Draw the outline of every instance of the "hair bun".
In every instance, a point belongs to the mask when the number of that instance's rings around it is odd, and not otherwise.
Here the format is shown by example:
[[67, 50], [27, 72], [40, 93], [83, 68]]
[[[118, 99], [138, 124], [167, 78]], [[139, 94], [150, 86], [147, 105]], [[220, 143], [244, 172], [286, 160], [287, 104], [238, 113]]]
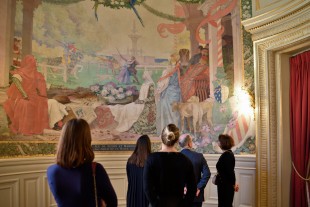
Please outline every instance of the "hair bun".
[[169, 132], [168, 134], [168, 138], [167, 139], [171, 141], [175, 139], [175, 134], [173, 132]]

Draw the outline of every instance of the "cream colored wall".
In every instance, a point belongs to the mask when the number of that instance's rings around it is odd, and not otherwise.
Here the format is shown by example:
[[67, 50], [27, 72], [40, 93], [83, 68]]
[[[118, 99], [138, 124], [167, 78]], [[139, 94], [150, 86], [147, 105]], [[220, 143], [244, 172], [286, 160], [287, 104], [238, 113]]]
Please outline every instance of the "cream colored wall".
[[[49, 190], [46, 175], [46, 168], [54, 162], [54, 157], [41, 157], [37, 158], [5, 159], [0, 160], [0, 207], [48, 207], [57, 206]], [[255, 156], [236, 156], [236, 179], [240, 186], [240, 191], [235, 194], [234, 206], [240, 206], [255, 207]], [[127, 181], [126, 168], [126, 162], [128, 158], [128, 155], [96, 155], [96, 161], [103, 164], [108, 173], [112, 183], [116, 191], [118, 198], [119, 206], [122, 207], [126, 206]], [[205, 202], [203, 206], [213, 207], [217, 207], [217, 193], [216, 186], [209, 182], [205, 191]], [[220, 155], [205, 155], [212, 174], [213, 176], [216, 171], [215, 165]]]

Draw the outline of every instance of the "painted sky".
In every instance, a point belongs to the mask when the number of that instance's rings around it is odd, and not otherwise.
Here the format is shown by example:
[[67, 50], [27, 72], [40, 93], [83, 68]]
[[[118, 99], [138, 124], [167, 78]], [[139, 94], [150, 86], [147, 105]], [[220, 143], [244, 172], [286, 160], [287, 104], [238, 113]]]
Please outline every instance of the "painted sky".
[[[168, 38], [161, 38], [157, 31], [157, 26], [161, 23], [173, 23], [172, 21], [155, 16], [148, 11], [142, 6], [135, 6], [143, 20], [145, 27], [142, 27], [133, 10], [125, 8], [121, 9], [113, 9], [100, 5], [98, 9], [98, 21], [96, 20], [93, 7], [94, 3], [91, 1], [83, 1], [79, 3], [67, 5], [56, 5], [43, 3], [35, 10], [34, 17], [34, 26], [33, 35], [39, 44], [44, 39], [49, 39], [51, 47], [56, 47], [60, 45], [56, 41], [73, 41], [82, 50], [87, 51], [87, 47], [94, 47], [98, 46], [97, 52], [109, 55], [117, 53], [116, 48], [120, 50], [121, 53], [126, 54], [128, 49], [132, 49], [132, 44], [128, 34], [132, 33], [133, 25], [135, 21], [137, 32], [141, 37], [138, 41], [138, 49], [142, 51], [144, 56], [154, 56], [158, 58], [168, 58], [175, 50], [175, 39], [174, 35], [168, 33]], [[174, 0], [149, 0], [145, 2], [153, 8], [161, 12], [174, 15]], [[21, 29], [21, 11], [17, 18], [16, 27]], [[46, 50], [43, 41], [41, 51]], [[182, 35], [188, 35], [185, 30]], [[79, 37], [75, 36], [80, 33]]]

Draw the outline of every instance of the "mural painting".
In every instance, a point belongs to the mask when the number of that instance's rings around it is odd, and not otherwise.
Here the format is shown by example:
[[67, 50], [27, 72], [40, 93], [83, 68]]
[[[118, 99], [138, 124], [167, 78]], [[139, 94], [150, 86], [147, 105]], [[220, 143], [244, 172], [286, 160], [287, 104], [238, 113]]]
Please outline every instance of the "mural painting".
[[[190, 133], [195, 137], [194, 141], [196, 150], [205, 153], [220, 153], [216, 138], [220, 133], [227, 133], [234, 137], [236, 146], [232, 149], [237, 153], [255, 154], [255, 137], [253, 107], [253, 72], [251, 41], [244, 45], [250, 38], [245, 36], [241, 26], [241, 20], [251, 17], [241, 16], [250, 10], [251, 1], [225, 0], [190, 0], [146, 0], [128, 1], [122, 0], [100, 1], [56, 1], [43, 0], [28, 4], [17, 1], [12, 65], [9, 76], [11, 85], [6, 92], [7, 99], [0, 108], [1, 118], [0, 138], [1, 146], [1, 155], [8, 154], [13, 150], [25, 155], [30, 151], [35, 151], [39, 154], [53, 153], [63, 125], [72, 118], [83, 118], [91, 125], [94, 149], [98, 151], [122, 151], [131, 150], [138, 136], [148, 134], [155, 145], [160, 143], [159, 135], [164, 126], [170, 123], [175, 123], [183, 133]], [[23, 8], [33, 8], [33, 18], [29, 18]], [[24, 39], [26, 32], [30, 36], [30, 40]], [[24, 25], [28, 25], [33, 30], [26, 29]]]

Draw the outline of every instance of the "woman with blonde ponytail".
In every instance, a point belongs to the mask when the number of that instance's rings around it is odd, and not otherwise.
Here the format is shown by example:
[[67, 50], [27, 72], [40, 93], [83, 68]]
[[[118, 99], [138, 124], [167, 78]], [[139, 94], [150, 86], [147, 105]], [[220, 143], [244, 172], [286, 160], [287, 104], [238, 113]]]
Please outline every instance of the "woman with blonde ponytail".
[[173, 124], [168, 124], [162, 131], [161, 135], [162, 145], [162, 149], [158, 152], [150, 154], [144, 167], [144, 173], [143, 177], [144, 181], [144, 191], [152, 207], [190, 207], [195, 196], [196, 190], [196, 184], [192, 162], [184, 155], [178, 152], [176, 148], [180, 134], [178, 127]]

